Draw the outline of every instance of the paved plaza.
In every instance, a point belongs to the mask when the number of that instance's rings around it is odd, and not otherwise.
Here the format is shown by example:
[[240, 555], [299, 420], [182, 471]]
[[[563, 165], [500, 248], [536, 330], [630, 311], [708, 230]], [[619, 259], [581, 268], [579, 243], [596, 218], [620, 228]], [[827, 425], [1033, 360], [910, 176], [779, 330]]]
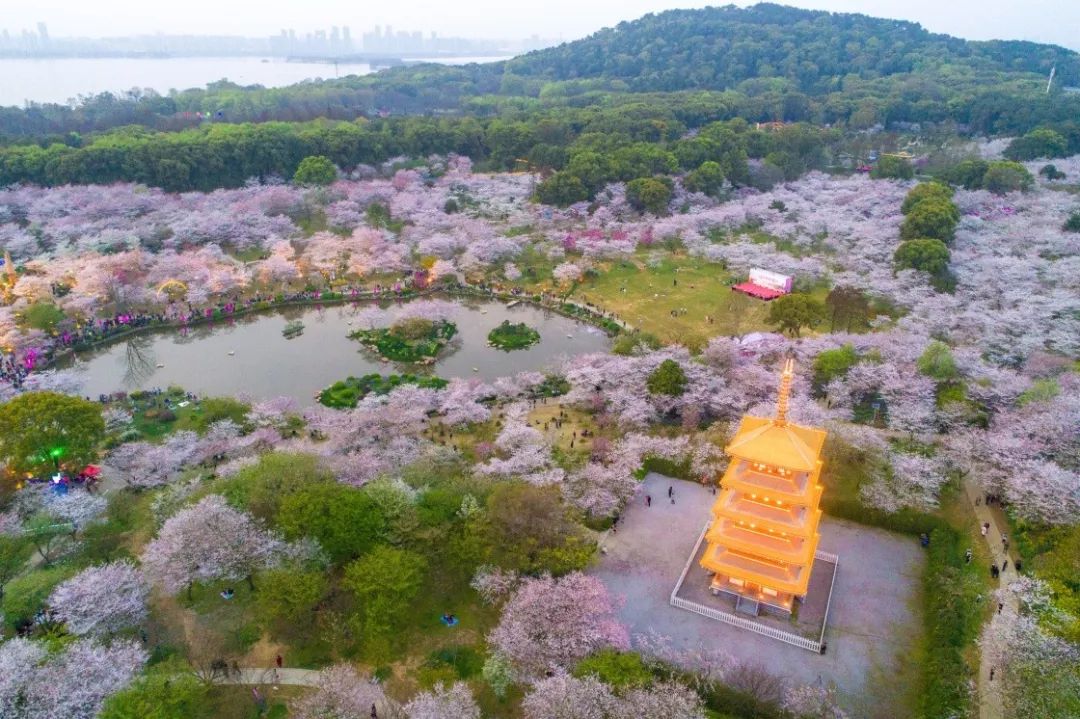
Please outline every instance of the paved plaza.
[[[670, 638], [676, 646], [696, 647], [702, 644], [728, 652], [735, 660], [759, 664], [795, 683], [833, 682], [846, 697], [865, 697], [872, 693], [870, 682], [900, 676], [902, 660], [909, 659], [922, 625], [916, 611], [923, 555], [916, 539], [830, 518], [822, 519], [820, 549], [840, 555], [825, 639], [829, 648], [824, 656], [671, 606], [668, 599], [708, 517], [715, 495], [703, 486], [650, 473], [636, 498], [624, 511], [616, 532], [608, 534], [603, 543], [606, 553], [591, 572], [624, 602], [619, 614], [634, 635], [654, 631]], [[708, 581], [702, 569], [692, 566], [685, 582]], [[675, 505], [667, 498], [668, 486], [674, 487]], [[652, 507], [646, 507], [645, 496], [652, 497]]]

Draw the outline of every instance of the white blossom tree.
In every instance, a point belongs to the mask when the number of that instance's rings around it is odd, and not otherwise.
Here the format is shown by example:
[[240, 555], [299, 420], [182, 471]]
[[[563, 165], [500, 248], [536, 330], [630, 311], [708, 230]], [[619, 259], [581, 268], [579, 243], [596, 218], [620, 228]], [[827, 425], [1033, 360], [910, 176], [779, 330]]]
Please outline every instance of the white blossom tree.
[[96, 567], [90, 567], [58, 585], [50, 596], [48, 603], [55, 617], [65, 622], [69, 631], [77, 635], [103, 635], [119, 631], [140, 624], [147, 616], [147, 600], [149, 589], [140, 571], [131, 562], [119, 561]]
[[166, 591], [174, 594], [187, 587], [189, 595], [193, 584], [198, 581], [233, 580], [246, 579], [253, 586], [252, 576], [256, 571], [275, 565], [282, 555], [285, 545], [277, 535], [263, 528], [253, 516], [230, 507], [221, 495], [208, 495], [192, 506], [181, 510], [166, 521], [155, 539], [148, 544], [142, 556], [143, 567], [149, 576]]
[[431, 692], [421, 692], [404, 706], [404, 711], [408, 719], [480, 719], [481, 713], [467, 685], [462, 682], [457, 682], [448, 688], [439, 683]]
[[557, 579], [547, 576], [525, 580], [504, 608], [500, 622], [488, 637], [490, 643], [501, 653], [511, 660], [524, 677], [536, 677], [555, 667], [565, 667], [599, 649], [606, 647], [625, 649], [629, 647], [629, 636], [626, 628], [617, 619], [615, 602], [602, 583], [595, 578], [576, 572]]

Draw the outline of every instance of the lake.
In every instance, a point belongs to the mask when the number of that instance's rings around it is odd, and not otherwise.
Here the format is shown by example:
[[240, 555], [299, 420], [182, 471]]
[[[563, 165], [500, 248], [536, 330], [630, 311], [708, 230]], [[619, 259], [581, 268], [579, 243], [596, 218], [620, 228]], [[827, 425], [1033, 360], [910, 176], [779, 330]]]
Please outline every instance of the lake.
[[[458, 302], [452, 319], [458, 326], [458, 336], [433, 366], [386, 364], [346, 335], [360, 327], [351, 321], [367, 304], [293, 308], [241, 317], [229, 323], [200, 325], [185, 331], [161, 330], [136, 336], [58, 363], [59, 368], [75, 366], [84, 374], [83, 394], [94, 398], [112, 392], [178, 385], [203, 396], [246, 394], [259, 398], [289, 395], [305, 406], [313, 404], [315, 394], [337, 380], [372, 373], [433, 373], [445, 378], [476, 377], [488, 380], [526, 370], [555, 369], [565, 356], [608, 350], [609, 338], [597, 328], [530, 305], [520, 305], [510, 308], [499, 302]], [[487, 346], [487, 333], [505, 319], [525, 323], [539, 331], [542, 341], [528, 349], [506, 352]], [[301, 319], [305, 326], [302, 336], [286, 340], [281, 334], [288, 320]]]
[[[327, 79], [371, 73], [373, 68], [364, 63], [345, 63], [287, 62], [283, 59], [266, 59], [257, 57], [185, 58], [88, 58], [0, 59], [0, 106], [22, 105], [27, 101], [43, 103], [64, 103], [79, 96], [109, 91], [119, 92], [135, 88], [151, 88], [161, 94], [205, 85], [225, 78], [240, 85], [258, 84], [267, 87], [279, 87], [317, 78]], [[460, 57], [431, 59], [417, 58], [409, 61], [454, 64], [495, 61], [503, 58]]]

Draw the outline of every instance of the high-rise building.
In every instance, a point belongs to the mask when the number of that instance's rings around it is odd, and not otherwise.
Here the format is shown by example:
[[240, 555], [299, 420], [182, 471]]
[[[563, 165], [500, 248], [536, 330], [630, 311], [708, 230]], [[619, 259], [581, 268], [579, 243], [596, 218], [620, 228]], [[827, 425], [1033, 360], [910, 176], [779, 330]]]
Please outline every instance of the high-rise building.
[[735, 597], [737, 611], [757, 615], [760, 609], [789, 616], [795, 602], [806, 596], [819, 538], [818, 527], [822, 512], [819, 507], [822, 490], [819, 480], [823, 463], [819, 456], [827, 434], [822, 430], [787, 422], [788, 402], [795, 364], [789, 359], [784, 367], [775, 418], [744, 416], [735, 436], [725, 450], [732, 460], [721, 480], [722, 489], [712, 509], [713, 522], [705, 538], [708, 545], [699, 563], [712, 574], [711, 592]]

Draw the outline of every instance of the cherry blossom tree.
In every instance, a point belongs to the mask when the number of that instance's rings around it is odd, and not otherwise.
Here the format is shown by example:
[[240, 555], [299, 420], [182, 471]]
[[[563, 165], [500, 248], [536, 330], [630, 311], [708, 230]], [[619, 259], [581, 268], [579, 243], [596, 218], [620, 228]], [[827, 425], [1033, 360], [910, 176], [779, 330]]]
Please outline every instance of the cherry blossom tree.
[[355, 668], [349, 665], [341, 664], [322, 670], [319, 675], [315, 691], [290, 703], [290, 715], [296, 719], [368, 719], [376, 712], [384, 714], [390, 710], [390, 703], [379, 686], [368, 677], [360, 675]]
[[55, 617], [64, 622], [71, 633], [78, 635], [100, 635], [112, 633], [140, 624], [147, 616], [147, 600], [149, 589], [140, 571], [131, 562], [119, 561], [100, 566], [88, 568], [57, 586], [49, 598], [48, 604]]
[[78, 639], [50, 657], [42, 646], [19, 637], [0, 645], [0, 715], [7, 719], [91, 719], [97, 715], [105, 699], [128, 685], [146, 662], [148, 655], [142, 647], [132, 640], [117, 640], [106, 646], [91, 639]]
[[629, 648], [629, 637], [626, 629], [617, 619], [615, 602], [601, 582], [594, 578], [575, 572], [558, 579], [547, 576], [525, 580], [504, 608], [500, 623], [487, 638], [494, 648], [511, 660], [524, 677], [535, 677], [554, 667], [567, 666], [600, 648], [609, 647], [624, 649]]
[[420, 693], [404, 706], [404, 711], [408, 719], [480, 719], [481, 713], [467, 685], [462, 682], [456, 682], [448, 689], [442, 684], [437, 685], [432, 691]]
[[561, 670], [535, 683], [522, 702], [522, 708], [526, 719], [608, 719], [616, 714], [618, 701], [608, 686], [595, 677], [576, 678]]
[[254, 572], [276, 565], [284, 550], [284, 544], [278, 536], [266, 530], [252, 517], [229, 506], [224, 498], [218, 495], [208, 495], [192, 506], [179, 511], [165, 522], [158, 534], [145, 548], [142, 559], [146, 573], [167, 592], [175, 594], [187, 586], [189, 593], [195, 581], [236, 580], [246, 579], [251, 583]]

